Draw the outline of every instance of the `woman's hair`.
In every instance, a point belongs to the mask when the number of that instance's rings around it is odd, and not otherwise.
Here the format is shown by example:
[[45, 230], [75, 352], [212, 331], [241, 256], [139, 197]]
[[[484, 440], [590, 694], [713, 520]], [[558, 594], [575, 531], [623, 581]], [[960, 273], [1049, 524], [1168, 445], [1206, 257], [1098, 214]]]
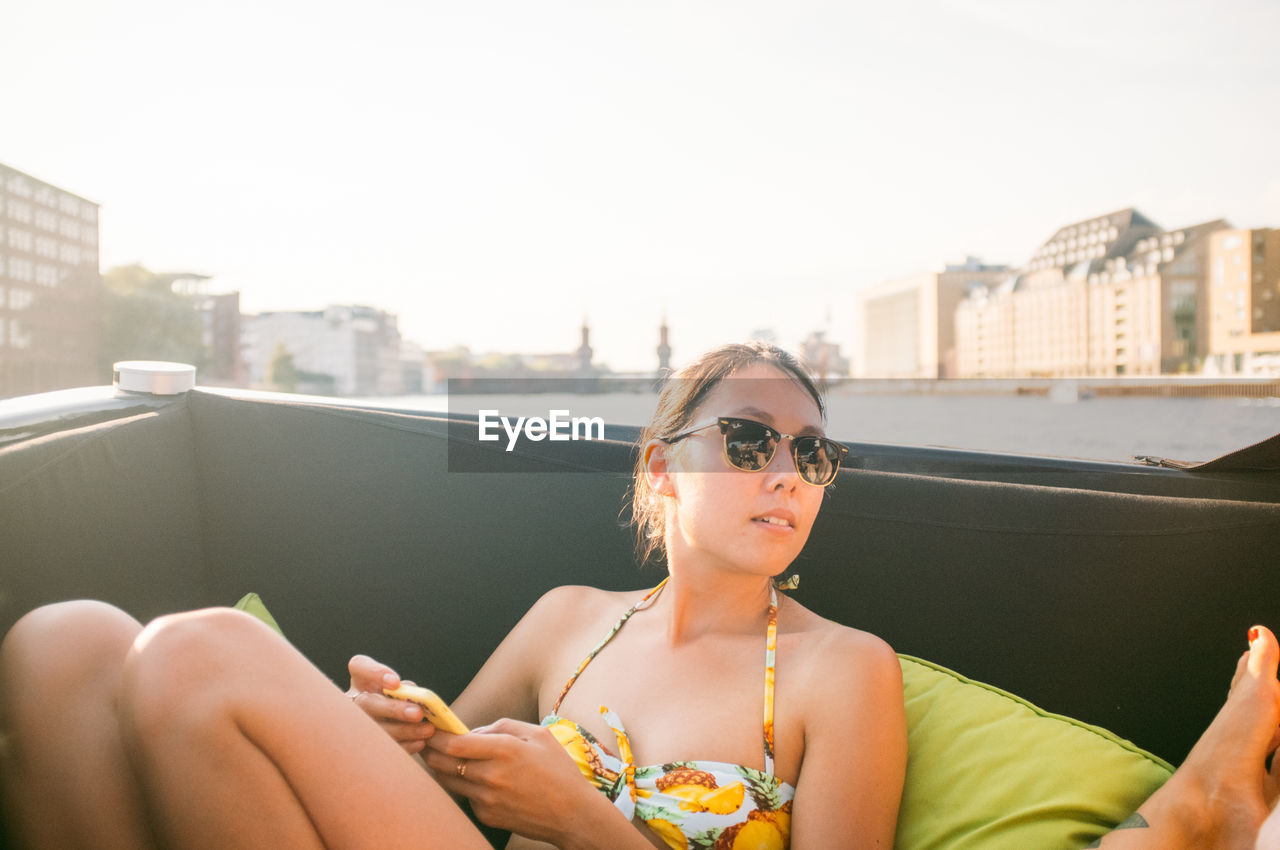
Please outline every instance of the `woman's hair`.
[[643, 447], [652, 439], [669, 439], [688, 427], [702, 402], [720, 382], [747, 367], [760, 363], [773, 366], [805, 390], [814, 401], [825, 422], [825, 408], [820, 391], [798, 358], [770, 343], [754, 341], [743, 344], [728, 344], [708, 352], [671, 375], [660, 391], [654, 416], [640, 434], [633, 475], [631, 525], [635, 527], [637, 560], [642, 566], [657, 554], [659, 562], [665, 555], [665, 512], [661, 499], [649, 488]]

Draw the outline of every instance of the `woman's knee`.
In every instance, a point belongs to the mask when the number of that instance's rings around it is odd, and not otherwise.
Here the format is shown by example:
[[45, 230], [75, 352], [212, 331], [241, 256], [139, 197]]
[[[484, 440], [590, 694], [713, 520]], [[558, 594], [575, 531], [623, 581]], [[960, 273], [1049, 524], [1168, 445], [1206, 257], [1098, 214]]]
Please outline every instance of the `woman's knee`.
[[75, 684], [118, 673], [127, 652], [142, 627], [135, 619], [120, 609], [106, 603], [89, 600], [77, 600], [43, 606], [26, 614], [13, 625], [0, 645], [0, 690], [27, 692], [44, 687], [54, 687], [61, 691], [72, 690]]
[[244, 613], [223, 607], [161, 617], [142, 629], [126, 658], [121, 689], [122, 720], [139, 739], [154, 736], [166, 729], [204, 724], [227, 713], [232, 697], [243, 689], [236, 686], [264, 638], [264, 626]]

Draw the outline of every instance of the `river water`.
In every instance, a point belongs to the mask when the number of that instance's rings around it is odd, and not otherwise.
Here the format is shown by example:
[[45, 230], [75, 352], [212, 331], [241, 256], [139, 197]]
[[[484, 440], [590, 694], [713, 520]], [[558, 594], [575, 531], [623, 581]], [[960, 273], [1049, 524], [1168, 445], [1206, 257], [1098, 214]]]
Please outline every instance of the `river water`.
[[[1135, 455], [1151, 455], [1187, 461], [1205, 461], [1280, 433], [1280, 399], [1211, 398], [1094, 397], [1066, 403], [1034, 395], [841, 394], [838, 388], [828, 399], [828, 433], [839, 440], [922, 445], [1128, 462]], [[547, 416], [550, 410], [568, 410], [572, 416], [602, 417], [607, 423], [644, 424], [652, 414], [655, 398], [649, 394], [607, 393], [596, 395], [430, 395], [378, 400], [384, 405], [415, 410], [449, 410], [474, 413], [482, 409], [496, 410], [505, 416]]]

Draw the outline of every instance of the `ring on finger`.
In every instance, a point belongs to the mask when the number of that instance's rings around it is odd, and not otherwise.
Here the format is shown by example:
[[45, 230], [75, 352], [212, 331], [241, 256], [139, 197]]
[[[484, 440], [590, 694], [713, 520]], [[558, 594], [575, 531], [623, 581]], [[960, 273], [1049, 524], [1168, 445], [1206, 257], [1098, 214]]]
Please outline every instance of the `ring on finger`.
[[465, 777], [465, 774], [467, 766], [467, 760], [460, 760], [455, 768], [456, 772], [459, 777]]

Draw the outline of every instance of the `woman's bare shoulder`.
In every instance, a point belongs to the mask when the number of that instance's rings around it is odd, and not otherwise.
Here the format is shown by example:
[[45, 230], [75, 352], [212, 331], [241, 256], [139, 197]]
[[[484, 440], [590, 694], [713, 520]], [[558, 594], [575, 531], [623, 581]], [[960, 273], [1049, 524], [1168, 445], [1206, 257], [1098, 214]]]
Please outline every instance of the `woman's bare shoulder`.
[[564, 634], [566, 629], [571, 630], [595, 627], [598, 622], [607, 621], [611, 623], [642, 598], [645, 591], [612, 591], [584, 585], [563, 585], [551, 589], [544, 593], [523, 618], [531, 627], [539, 629], [555, 629], [557, 633]]
[[626, 608], [628, 598], [639, 599], [642, 593], [619, 593], [586, 586], [561, 586], [545, 592], [521, 618], [494, 652], [458, 701], [471, 718], [482, 718], [484, 723], [503, 716], [535, 721], [540, 716], [538, 700], [548, 675], [562, 682], [566, 666], [571, 670], [594, 639], [598, 639]]
[[624, 606], [623, 610], [640, 599], [646, 591], [641, 590], [613, 591], [585, 585], [561, 585], [546, 591], [535, 604], [534, 609], [541, 607], [550, 610], [558, 610], [569, 608], [579, 609], [585, 606], [620, 604]]
[[795, 613], [793, 619], [798, 657], [791, 659], [805, 678], [814, 683], [827, 683], [831, 687], [844, 688], [872, 683], [879, 685], [900, 687], [901, 669], [896, 653], [887, 641], [869, 632], [841, 624], [816, 614], [795, 602]]

